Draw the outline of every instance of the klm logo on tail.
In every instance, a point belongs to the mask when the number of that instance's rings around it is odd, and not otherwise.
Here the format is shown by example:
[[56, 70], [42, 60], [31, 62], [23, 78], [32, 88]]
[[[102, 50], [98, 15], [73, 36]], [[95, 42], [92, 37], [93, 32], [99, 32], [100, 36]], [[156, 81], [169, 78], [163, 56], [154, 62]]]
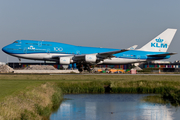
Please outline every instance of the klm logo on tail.
[[167, 44], [163, 44], [163, 41], [165, 40], [158, 38], [160, 39], [154, 39], [157, 41], [153, 43], [152, 41], [151, 46], [151, 47], [162, 48], [167, 48]]

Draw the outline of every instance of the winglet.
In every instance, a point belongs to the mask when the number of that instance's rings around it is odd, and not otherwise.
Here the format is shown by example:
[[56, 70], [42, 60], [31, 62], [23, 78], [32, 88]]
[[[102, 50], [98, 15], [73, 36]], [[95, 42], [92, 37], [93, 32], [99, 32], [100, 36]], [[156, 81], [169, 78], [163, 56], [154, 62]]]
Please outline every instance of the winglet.
[[126, 49], [128, 50], [133, 50], [139, 45], [135, 45], [129, 48]]

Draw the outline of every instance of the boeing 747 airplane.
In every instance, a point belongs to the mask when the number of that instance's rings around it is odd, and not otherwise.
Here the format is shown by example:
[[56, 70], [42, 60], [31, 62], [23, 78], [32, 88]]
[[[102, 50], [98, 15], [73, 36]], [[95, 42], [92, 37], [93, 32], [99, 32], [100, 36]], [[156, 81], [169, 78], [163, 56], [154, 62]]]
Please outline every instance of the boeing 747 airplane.
[[154, 60], [167, 59], [171, 57], [169, 56], [174, 54], [176, 53], [171, 53], [167, 52], [167, 51], [174, 36], [177, 30], [178, 29], [167, 29], [148, 43], [141, 48], [139, 49], [135, 49], [133, 48], [138, 46], [136, 46], [126, 49], [114, 49], [110, 48], [88, 47], [78, 46], [67, 44], [54, 42], [46, 41], [24, 40], [17, 40], [11, 44], [4, 47], [2, 49], [4, 52], [10, 55], [20, 58], [35, 60], [51, 61], [55, 61], [63, 65], [68, 65], [72, 63], [76, 63], [78, 67], [78, 68], [81, 72], [81, 67], [83, 64], [85, 69], [90, 70], [89, 65], [92, 64], [123, 64], [141, 62], [149, 61]]

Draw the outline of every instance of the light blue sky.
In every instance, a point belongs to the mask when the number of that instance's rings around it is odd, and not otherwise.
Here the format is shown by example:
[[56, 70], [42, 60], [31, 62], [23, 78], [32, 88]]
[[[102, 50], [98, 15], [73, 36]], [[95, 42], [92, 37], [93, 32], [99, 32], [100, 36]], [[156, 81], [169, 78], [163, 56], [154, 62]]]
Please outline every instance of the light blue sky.
[[[175, 52], [179, 53], [171, 57], [169, 60], [173, 62], [180, 59], [180, 48], [179, 50], [180, 40], [180, 17], [179, 13], [180, 9], [180, 1], [160, 0], [151, 0], [147, 1], [143, 0], [78, 0], [11, 0], [0, 0], [0, 42], [1, 40], [0, 48], [15, 41], [19, 39], [38, 40], [45, 40], [57, 42], [61, 42], [71, 44], [85, 46], [92, 46], [114, 48], [127, 48], [133, 45], [137, 44], [139, 48], [148, 42], [166, 29], [169, 28], [175, 28], [179, 30], [176, 34], [167, 52]], [[6, 62], [8, 57], [9, 61], [18, 61], [18, 59], [10, 56], [4, 53], [0, 50], [0, 62]]]

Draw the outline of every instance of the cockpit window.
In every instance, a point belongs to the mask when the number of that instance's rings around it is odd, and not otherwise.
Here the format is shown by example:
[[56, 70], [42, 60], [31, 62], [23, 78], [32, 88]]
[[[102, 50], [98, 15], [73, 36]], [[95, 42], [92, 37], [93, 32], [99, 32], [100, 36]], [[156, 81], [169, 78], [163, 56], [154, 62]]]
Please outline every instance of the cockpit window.
[[18, 43], [18, 41], [13, 42], [16, 43]]

